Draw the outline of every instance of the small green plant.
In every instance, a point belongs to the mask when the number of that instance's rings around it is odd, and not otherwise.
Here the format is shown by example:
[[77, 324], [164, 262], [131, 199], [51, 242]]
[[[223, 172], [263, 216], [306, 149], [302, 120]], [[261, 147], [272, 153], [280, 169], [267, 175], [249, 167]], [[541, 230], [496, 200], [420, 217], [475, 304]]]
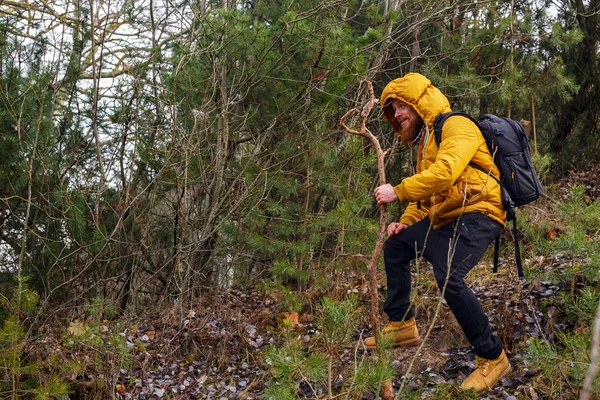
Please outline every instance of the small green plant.
[[92, 302], [88, 309], [91, 316], [95, 319], [99, 321], [103, 319], [111, 319], [115, 317], [117, 313], [117, 309], [116, 305], [112, 302], [105, 298], [97, 297], [93, 299], [92, 298]]
[[549, 178], [550, 169], [553, 165], [555, 160], [553, 158], [550, 154], [545, 154], [543, 155], [535, 151], [532, 155], [532, 161], [540, 179], [542, 183], [546, 182]]
[[545, 220], [532, 225], [521, 224], [526, 235], [541, 254], [556, 254], [566, 256], [569, 261], [567, 271], [557, 270], [558, 274], [550, 270], [550, 275], [547, 279], [559, 281], [566, 277], [570, 280], [571, 286], [570, 295], [574, 296], [577, 281], [581, 279], [591, 282], [597, 281], [600, 271], [597, 265], [600, 265], [600, 202], [593, 201], [586, 205], [585, 188], [580, 185], [570, 187], [566, 200], [555, 203], [551, 219]]
[[324, 392], [333, 397], [334, 389], [332, 383], [334, 376], [351, 376], [339, 390], [352, 396], [370, 393], [379, 393], [384, 383], [395, 375], [390, 359], [385, 354], [366, 356], [356, 362], [337, 366], [340, 370], [333, 371], [333, 360], [339, 357], [339, 350], [343, 344], [349, 344], [357, 324], [357, 313], [359, 309], [355, 296], [341, 300], [323, 299], [317, 313], [316, 323], [319, 328], [317, 333], [310, 341], [310, 347], [302, 340], [301, 336], [288, 331], [284, 344], [279, 347], [271, 346], [268, 350], [264, 361], [273, 379], [269, 383], [265, 394], [267, 399], [296, 399], [298, 395], [320, 398]]
[[571, 297], [564, 299], [565, 303], [565, 313], [570, 320], [577, 321], [578, 324], [590, 326], [593, 322], [596, 309], [600, 300], [600, 291], [597, 287], [589, 286], [578, 291], [575, 297]]
[[305, 285], [308, 280], [309, 276], [308, 271], [304, 270], [298, 268], [297, 264], [290, 260], [284, 259], [286, 260], [279, 260], [274, 262], [270, 269], [270, 271], [274, 276], [279, 278], [285, 283], [293, 283], [301, 285]]
[[[589, 350], [591, 343], [591, 334], [590, 329], [584, 328], [571, 333], [558, 332], [558, 344], [541, 339], [531, 339], [531, 344], [527, 353], [527, 363], [538, 372], [533, 383], [541, 397], [548, 398], [561, 397], [578, 398], [578, 393], [588, 370], [590, 361]], [[595, 393], [600, 393], [600, 378], [596, 378], [593, 385]]]
[[89, 356], [96, 361], [92, 364], [94, 369], [93, 371], [84, 371], [100, 378], [94, 382], [95, 386], [95, 392], [102, 397], [112, 396], [116, 387], [118, 376], [120, 369], [129, 369], [132, 361], [132, 356], [131, 345], [127, 345], [127, 340], [123, 332], [119, 332], [118, 325], [112, 328], [97, 322], [87, 322], [75, 320], [71, 323], [68, 329], [68, 333], [63, 340], [67, 347], [75, 351], [82, 353], [90, 352]]
[[[571, 261], [569, 271], [571, 282], [571, 295], [574, 296], [575, 284], [578, 275], [583, 275], [593, 282], [598, 275], [597, 266], [600, 262], [600, 244], [594, 238], [589, 236], [588, 232], [598, 232], [600, 228], [600, 203], [592, 202], [586, 206], [585, 197], [585, 189], [581, 184], [570, 188], [568, 198], [557, 206], [557, 210], [564, 232], [559, 235], [554, 242], [557, 251], [564, 251], [570, 255]], [[575, 258], [579, 255], [586, 255], [587, 259], [582, 263]]]
[[269, 385], [266, 398], [281, 399], [293, 398], [301, 390], [311, 392], [310, 396], [315, 396], [317, 392], [325, 387], [325, 378], [331, 370], [331, 353], [341, 341], [348, 337], [352, 326], [351, 314], [356, 308], [355, 301], [351, 300], [336, 302], [326, 298], [318, 312], [318, 322], [322, 332], [320, 336], [324, 341], [324, 348], [327, 352], [321, 352], [314, 348], [308, 353], [302, 342], [289, 333], [283, 346], [279, 348], [271, 346], [268, 351], [265, 361], [274, 379]]
[[382, 355], [370, 358], [367, 358], [360, 362], [354, 372], [354, 376], [347, 390], [350, 390], [354, 393], [366, 394], [367, 393], [380, 393], [384, 382], [391, 380], [394, 376], [394, 369], [390, 359]]
[[[566, 198], [555, 203], [550, 217], [523, 229], [542, 254], [557, 257], [566, 268], [551, 269], [545, 278], [559, 283], [568, 280], [570, 290], [556, 298], [546, 300], [546, 306], [553, 305], [562, 312], [550, 322], [563, 318], [576, 325], [574, 330], [555, 329], [556, 338], [552, 341], [541, 339], [531, 339], [531, 344], [527, 350], [526, 365], [538, 372], [533, 382], [539, 395], [545, 398], [563, 397], [578, 398], [578, 394], [589, 367], [591, 340], [591, 327], [598, 302], [600, 298], [600, 288], [597, 284], [600, 261], [600, 202], [586, 200], [584, 187], [580, 185], [570, 186]], [[594, 382], [594, 390], [598, 392], [600, 385], [600, 378]], [[585, 286], [580, 288], [581, 282]]]
[[335, 301], [325, 297], [322, 302], [322, 307], [319, 311], [318, 322], [322, 329], [324, 338], [327, 343], [335, 343], [338, 345], [346, 343], [350, 338], [356, 324], [355, 315], [358, 308], [356, 298], [352, 297], [342, 301]]
[[294, 399], [296, 394], [300, 391], [300, 386], [309, 390], [311, 396], [315, 396], [318, 389], [322, 387], [327, 371], [327, 356], [318, 352], [307, 353], [300, 341], [289, 335], [283, 346], [279, 348], [272, 346], [268, 349], [265, 361], [273, 378], [265, 394], [267, 399]]
[[268, 292], [274, 292], [281, 298], [279, 306], [282, 310], [289, 311], [294, 311], [299, 312], [303, 307], [305, 299], [297, 292], [292, 290], [286, 286], [281, 282], [277, 280], [272, 281], [263, 281], [257, 285], [259, 289]]
[[38, 387], [31, 390], [32, 395], [35, 400], [44, 400], [57, 398], [61, 398], [69, 393], [68, 386], [58, 375], [52, 374], [42, 385]]
[[59, 398], [69, 393], [68, 386], [55, 373], [46, 374], [39, 363], [24, 360], [23, 354], [27, 339], [22, 319], [37, 310], [38, 294], [23, 285], [15, 289], [10, 299], [2, 297], [0, 303], [0, 307], [5, 309], [7, 315], [0, 330], [0, 398], [19, 398], [30, 397], [38, 400], [53, 398]]

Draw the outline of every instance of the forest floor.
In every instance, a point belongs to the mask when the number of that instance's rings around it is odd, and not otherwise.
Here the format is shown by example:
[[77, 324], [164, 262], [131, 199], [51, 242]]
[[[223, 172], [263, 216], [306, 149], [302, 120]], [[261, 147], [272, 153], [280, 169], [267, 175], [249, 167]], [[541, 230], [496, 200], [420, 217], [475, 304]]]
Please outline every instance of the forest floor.
[[[336, 288], [325, 293], [308, 290], [303, 294], [308, 299], [307, 304], [319, 304], [323, 297], [340, 299], [353, 292], [359, 300], [358, 321], [346, 342], [326, 347], [314, 314], [307, 310], [299, 314], [285, 313], [280, 294], [249, 287], [237, 287], [207, 291], [191, 304], [179, 309], [174, 307], [168, 312], [149, 311], [143, 320], [99, 321], [103, 334], [116, 333], [126, 338], [129, 349], [129, 362], [88, 357], [87, 373], [74, 375], [72, 383], [78, 383], [80, 392], [70, 398], [94, 398], [94, 381], [103, 380], [114, 386], [118, 397], [124, 399], [262, 399], [261, 394], [269, 384], [275, 384], [269, 365], [265, 362], [267, 349], [271, 346], [282, 346], [286, 340], [297, 340], [308, 355], [313, 351], [331, 354], [333, 360], [331, 386], [334, 394], [347, 387], [352, 378], [349, 367], [378, 354], [364, 350], [361, 339], [372, 334], [369, 322], [370, 307], [365, 274], [339, 272], [337, 276], [331, 278]], [[574, 329], [568, 320], [559, 317], [554, 304], [561, 295], [571, 292], [571, 282], [554, 283], [528, 276], [526, 280], [516, 278], [513, 249], [508, 228], [498, 274], [491, 273], [491, 251], [469, 275], [468, 284], [477, 295], [489, 317], [493, 328], [505, 346], [514, 372], [480, 399], [538, 399], [535, 384], [536, 370], [530, 366], [526, 350], [532, 337], [553, 341], [558, 332]], [[457, 387], [475, 366], [474, 355], [447, 306], [442, 303], [436, 317], [435, 310], [439, 301], [439, 293], [430, 266], [424, 264], [414, 286], [418, 328], [424, 340], [422, 347], [386, 350], [395, 370], [393, 385], [396, 392], [401, 385], [421, 394], [417, 398], [435, 398], [436, 386], [447, 385], [447, 391], [461, 397]], [[530, 270], [558, 272], [570, 262], [559, 255], [539, 255], [525, 261]], [[48, 351], [58, 353], [67, 360], [81, 357], [81, 353], [63, 348], [64, 338], [49, 331], [42, 344]], [[591, 199], [597, 198], [600, 169], [594, 169], [591, 173], [579, 176]], [[326, 398], [327, 384], [316, 388], [298, 381], [298, 398]], [[385, 297], [385, 277], [381, 274], [380, 300]], [[364, 393], [363, 399], [377, 398], [377, 393]], [[104, 362], [106, 375], [102, 376], [102, 368], [92, 363]], [[282, 319], [290, 320], [286, 326], [282, 325]], [[574, 398], [575, 392], [563, 398]], [[72, 325], [69, 332], [78, 329]]]
[[[122, 398], [145, 399], [163, 398], [198, 399], [258, 399], [269, 381], [274, 382], [264, 361], [266, 347], [281, 345], [286, 334], [303, 343], [308, 354], [311, 350], [322, 351], [319, 328], [313, 323], [314, 316], [309, 313], [299, 314], [298, 324], [289, 331], [281, 327], [277, 296], [250, 289], [233, 288], [204, 294], [199, 303], [187, 310], [181, 328], [176, 313], [150, 316], [144, 321], [126, 328], [130, 343], [144, 343], [135, 347], [131, 369], [119, 368], [118, 389]], [[552, 308], [544, 311], [540, 305], [569, 288], [532, 280], [523, 282], [510, 278], [511, 274], [490, 275], [490, 265], [481, 265], [475, 272], [479, 277], [470, 285], [482, 302], [499, 337], [509, 351], [509, 358], [513, 366], [513, 373], [481, 398], [496, 399], [537, 398], [531, 380], [537, 372], [529, 368], [523, 349], [527, 347], [529, 338], [540, 337], [551, 341], [558, 330], [570, 329], [568, 325], [554, 323]], [[421, 348], [386, 350], [397, 372], [393, 384], [397, 391], [406, 375], [405, 386], [422, 392], [421, 398], [433, 398], [436, 386], [442, 384], [458, 386], [474, 367], [474, 353], [462, 335], [446, 306], [442, 308], [436, 322], [426, 309], [419, 312], [418, 325], [423, 338], [433, 321], [433, 328]], [[376, 354], [362, 348], [360, 338], [372, 334], [367, 323], [355, 331], [352, 345], [336, 347], [333, 370], [337, 371]], [[433, 286], [422, 293], [423, 308], [433, 309], [438, 298], [431, 296]], [[333, 385], [334, 389], [348, 384], [349, 375], [335, 374]], [[299, 398], [314, 398], [311, 387], [299, 384]], [[363, 288], [349, 285], [346, 290], [363, 292]], [[362, 311], [368, 317], [367, 293]], [[548, 266], [556, 266], [557, 260], [544, 260]], [[376, 398], [374, 394], [366, 393], [362, 399]], [[414, 363], [407, 375], [410, 363]], [[87, 380], [99, 377], [87, 376]]]

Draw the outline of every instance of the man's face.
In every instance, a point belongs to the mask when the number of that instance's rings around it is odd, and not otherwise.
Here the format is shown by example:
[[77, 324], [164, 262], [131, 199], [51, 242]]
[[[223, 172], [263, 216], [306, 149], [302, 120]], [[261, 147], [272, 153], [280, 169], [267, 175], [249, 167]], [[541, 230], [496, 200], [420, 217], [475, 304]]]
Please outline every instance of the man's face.
[[400, 127], [399, 133], [402, 143], [409, 144], [415, 139], [422, 128], [424, 124], [424, 122], [412, 107], [405, 103], [397, 99], [392, 99], [390, 106], [393, 110], [393, 115]]

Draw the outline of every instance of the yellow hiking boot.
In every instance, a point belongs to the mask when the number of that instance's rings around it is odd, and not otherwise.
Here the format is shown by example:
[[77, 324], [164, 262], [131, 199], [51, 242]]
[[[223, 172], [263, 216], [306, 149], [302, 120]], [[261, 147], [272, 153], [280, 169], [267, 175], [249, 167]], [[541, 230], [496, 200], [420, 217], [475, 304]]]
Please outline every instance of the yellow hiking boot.
[[[388, 322], [384, 327], [381, 334], [384, 346], [393, 347], [409, 347], [419, 345], [421, 342], [416, 323], [414, 317], [406, 321]], [[364, 344], [367, 349], [372, 350], [377, 348], [376, 337], [369, 337], [364, 340]]]
[[511, 373], [512, 369], [504, 350], [499, 357], [491, 360], [476, 356], [476, 368], [462, 384], [460, 388], [463, 390], [468, 390], [473, 389], [478, 393], [490, 389], [502, 378]]

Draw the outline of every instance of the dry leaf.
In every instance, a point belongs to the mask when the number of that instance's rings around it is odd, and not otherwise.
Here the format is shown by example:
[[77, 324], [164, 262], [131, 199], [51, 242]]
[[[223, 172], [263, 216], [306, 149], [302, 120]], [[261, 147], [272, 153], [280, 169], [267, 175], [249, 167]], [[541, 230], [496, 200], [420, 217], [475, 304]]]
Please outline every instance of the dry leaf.
[[312, 323], [314, 320], [314, 315], [310, 313], [303, 313], [300, 317], [300, 321], [303, 323]]
[[359, 292], [364, 294], [368, 292], [368, 282], [364, 279], [361, 277], [359, 278], [354, 280], [351, 285], [351, 291], [355, 293], [359, 293]]
[[528, 386], [525, 390], [526, 394], [528, 394], [531, 399], [534, 400], [538, 400], [539, 398], [538, 394], [537, 393], [533, 387]]
[[148, 338], [148, 341], [153, 341], [155, 336], [155, 331], [153, 330], [151, 331], [147, 331], [146, 334]]
[[516, 316], [518, 320], [523, 320], [524, 316], [522, 312], [518, 311], [517, 313], [516, 311]]
[[387, 380], [383, 383], [382, 390], [382, 398], [387, 400], [389, 399], [393, 399], [394, 397], [394, 392], [392, 380]]
[[299, 322], [299, 317], [297, 312], [284, 312], [277, 315], [277, 320], [280, 327], [280, 328], [285, 329], [290, 329], [295, 327]]
[[297, 312], [288, 312], [290, 313], [284, 312], [285, 320], [293, 327], [299, 324], [299, 316]]
[[542, 264], [544, 262], [545, 258], [543, 255], [539, 255], [541, 256], [536, 256], [536, 261], [538, 264]]

